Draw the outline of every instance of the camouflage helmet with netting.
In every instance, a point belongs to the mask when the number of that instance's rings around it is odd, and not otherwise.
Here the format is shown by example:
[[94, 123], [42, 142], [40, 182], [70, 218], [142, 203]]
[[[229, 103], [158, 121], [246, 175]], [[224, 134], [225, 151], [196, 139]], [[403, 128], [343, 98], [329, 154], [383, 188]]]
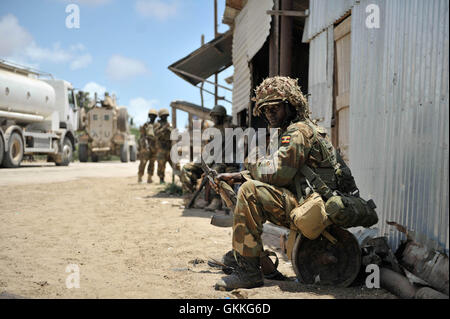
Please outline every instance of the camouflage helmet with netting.
[[210, 115], [225, 116], [227, 115], [227, 112], [224, 106], [218, 105], [217, 105], [211, 110]]
[[158, 116], [158, 111], [155, 109], [150, 109], [148, 112], [149, 117], [151, 115]]
[[303, 118], [309, 118], [309, 109], [306, 97], [303, 94], [298, 84], [298, 79], [294, 79], [284, 76], [274, 76], [276, 77], [267, 78], [255, 89], [255, 96], [253, 99], [256, 103], [254, 110], [254, 116], [261, 116], [263, 107], [267, 105], [274, 104], [287, 101], [296, 111], [299, 116]]
[[161, 117], [165, 115], [169, 116], [169, 111], [167, 109], [163, 108], [164, 109], [160, 109], [158, 113], [158, 116]]

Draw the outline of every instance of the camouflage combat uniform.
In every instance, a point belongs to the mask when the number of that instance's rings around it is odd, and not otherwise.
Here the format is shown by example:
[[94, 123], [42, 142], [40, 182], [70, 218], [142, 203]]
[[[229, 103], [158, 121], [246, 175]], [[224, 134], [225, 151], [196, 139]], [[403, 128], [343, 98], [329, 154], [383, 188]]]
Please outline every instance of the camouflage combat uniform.
[[[296, 107], [298, 116], [286, 129], [278, 131], [278, 139], [270, 141], [269, 150], [274, 142], [278, 150], [272, 155], [261, 158], [255, 163], [246, 163], [247, 170], [242, 174], [246, 180], [239, 189], [234, 217], [233, 234], [233, 249], [243, 257], [258, 257], [263, 250], [261, 238], [263, 223], [268, 220], [275, 224], [289, 228], [291, 223], [289, 213], [303, 201], [303, 195], [295, 183], [304, 183], [300, 170], [304, 164], [313, 167], [319, 167], [324, 170], [329, 169], [334, 172], [334, 162], [328, 158], [323, 158], [323, 154], [315, 134], [320, 134], [326, 138], [326, 130], [315, 125], [309, 119], [306, 101], [297, 86], [296, 81], [283, 77], [275, 77], [264, 81], [257, 89], [257, 95], [260, 99], [257, 104], [256, 115], [260, 115], [260, 106], [269, 104], [273, 100], [287, 99], [292, 106]], [[278, 161], [273, 172], [268, 174], [264, 172], [265, 167], [272, 165], [274, 160]], [[334, 151], [330, 143], [330, 152]]]
[[[145, 172], [145, 167], [148, 162], [147, 172], [148, 176], [147, 182], [150, 183], [152, 182], [152, 178], [154, 171], [154, 165], [156, 158], [156, 138], [154, 130], [155, 126], [155, 123], [147, 122], [140, 129], [140, 138], [138, 143], [139, 159], [140, 161], [138, 171], [138, 180], [140, 183]], [[157, 110], [149, 110], [149, 116], [153, 115], [157, 116]]]
[[[154, 128], [156, 139], [156, 149], [157, 151], [156, 158], [158, 165], [157, 169], [157, 173], [162, 183], [164, 180], [166, 163], [169, 163], [173, 170], [180, 171], [179, 163], [175, 164], [171, 161], [170, 155], [172, 144], [170, 137], [172, 130], [171, 124], [167, 121], [161, 121], [161, 120], [156, 123]], [[168, 116], [169, 114], [168, 110], [162, 108], [158, 113], [159, 117], [167, 115]]]
[[[187, 195], [195, 192], [197, 183], [203, 173], [203, 171], [200, 163], [191, 162], [184, 165], [181, 172], [181, 178], [183, 194]], [[222, 136], [222, 163], [213, 163], [210, 167], [219, 173], [232, 172], [238, 172], [238, 166], [233, 163], [225, 163], [225, 128], [232, 128], [232, 126], [226, 123], [212, 126], [219, 130]], [[206, 208], [213, 210], [220, 206], [217, 202], [221, 203], [220, 196], [213, 190], [211, 190], [211, 205]], [[226, 110], [223, 106], [217, 105], [211, 110], [210, 115], [222, 116], [225, 120], [226, 114]], [[205, 142], [205, 145], [213, 140], [212, 138]]]

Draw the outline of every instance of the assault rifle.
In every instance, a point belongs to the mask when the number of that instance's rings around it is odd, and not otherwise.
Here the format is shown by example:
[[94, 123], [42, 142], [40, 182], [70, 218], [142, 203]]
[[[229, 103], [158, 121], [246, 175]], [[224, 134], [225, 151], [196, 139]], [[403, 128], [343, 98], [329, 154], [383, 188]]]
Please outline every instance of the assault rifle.
[[205, 162], [203, 158], [201, 158], [201, 166], [206, 176], [213, 185], [217, 186], [218, 190], [219, 190], [219, 194], [224, 201], [228, 208], [232, 210], [234, 209], [236, 202], [236, 194], [233, 189], [230, 185], [223, 181], [217, 181], [215, 180], [218, 175], [217, 171], [209, 167]]

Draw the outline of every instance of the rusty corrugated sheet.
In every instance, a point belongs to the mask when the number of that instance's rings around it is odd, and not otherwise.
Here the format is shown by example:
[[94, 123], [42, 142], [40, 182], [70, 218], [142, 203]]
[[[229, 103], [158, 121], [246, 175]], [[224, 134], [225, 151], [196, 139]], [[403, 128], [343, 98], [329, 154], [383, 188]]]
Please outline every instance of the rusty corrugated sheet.
[[[397, 247], [404, 235], [387, 225], [386, 221], [395, 221], [415, 231], [415, 240], [434, 248], [449, 252], [449, 102], [448, 98], [449, 82], [448, 52], [449, 48], [449, 4], [447, 0], [397, 0], [393, 1], [379, 0], [362, 0], [352, 8], [352, 53], [350, 103], [350, 164], [363, 197], [375, 199], [380, 219], [378, 226], [383, 234], [387, 235], [392, 248]], [[380, 6], [380, 29], [368, 29], [365, 24], [367, 16], [366, 7], [371, 3]]]
[[235, 23], [233, 39], [233, 56], [234, 74], [233, 97], [233, 117], [236, 121], [236, 114], [241, 111], [248, 108], [250, 102], [251, 88], [251, 75], [249, 67], [249, 63], [255, 54], [261, 49], [270, 33], [270, 28], [271, 16], [265, 12], [273, 8], [273, 0], [249, 0], [234, 21]]

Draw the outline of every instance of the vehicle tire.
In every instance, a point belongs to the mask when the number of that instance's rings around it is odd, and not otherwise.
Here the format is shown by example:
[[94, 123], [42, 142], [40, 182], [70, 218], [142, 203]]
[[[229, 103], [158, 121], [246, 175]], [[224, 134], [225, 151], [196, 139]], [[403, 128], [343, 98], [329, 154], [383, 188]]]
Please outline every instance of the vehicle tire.
[[21, 162], [23, 158], [24, 152], [23, 142], [22, 138], [20, 134], [14, 131], [10, 136], [8, 143], [8, 147], [5, 149], [3, 161], [3, 166], [7, 168], [15, 168], [19, 167]]
[[130, 160], [131, 162], [135, 162], [137, 158], [137, 152], [136, 147], [137, 146], [133, 145], [131, 146], [130, 147]]
[[86, 144], [79, 144], [78, 155], [79, 161], [82, 162], [87, 162], [88, 160], [88, 145]]
[[2, 164], [4, 156], [5, 148], [2, 136], [0, 134], [0, 167], [2, 167]]
[[55, 162], [56, 166], [68, 166], [72, 160], [73, 154], [73, 146], [71, 140], [67, 137], [65, 137], [63, 143], [61, 154], [61, 162]]
[[128, 116], [127, 109], [125, 108], [119, 108], [118, 114], [117, 125], [119, 131], [123, 132], [127, 132], [128, 125]]
[[92, 152], [91, 157], [92, 162], [98, 162], [99, 160], [99, 156], [97, 154], [93, 153]]
[[130, 158], [130, 154], [128, 144], [126, 143], [124, 144], [122, 144], [120, 150], [120, 158], [121, 162], [127, 163], [128, 162]]

